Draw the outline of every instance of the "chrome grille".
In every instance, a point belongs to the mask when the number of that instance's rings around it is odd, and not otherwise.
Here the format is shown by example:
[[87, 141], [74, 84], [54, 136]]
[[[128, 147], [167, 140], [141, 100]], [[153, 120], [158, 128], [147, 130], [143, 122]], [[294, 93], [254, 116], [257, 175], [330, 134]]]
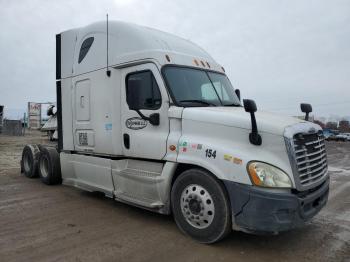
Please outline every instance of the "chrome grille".
[[296, 171], [299, 177], [301, 186], [307, 186], [314, 183], [323, 178], [327, 171], [327, 159], [325, 147], [324, 137], [322, 132], [317, 132], [319, 133], [307, 134], [300, 133], [293, 136], [293, 147]]

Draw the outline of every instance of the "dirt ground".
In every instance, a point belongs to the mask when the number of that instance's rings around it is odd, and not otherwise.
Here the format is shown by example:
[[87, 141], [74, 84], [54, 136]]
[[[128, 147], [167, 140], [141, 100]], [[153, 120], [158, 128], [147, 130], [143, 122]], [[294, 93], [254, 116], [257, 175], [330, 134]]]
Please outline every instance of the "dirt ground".
[[47, 143], [47, 139], [36, 131], [24, 137], [16, 137], [0, 136], [0, 261], [168, 261], [328, 261], [350, 261], [350, 143], [328, 142], [327, 146], [331, 184], [329, 201], [326, 207], [309, 223], [305, 227], [275, 236], [256, 236], [233, 231], [229, 237], [215, 245], [198, 244], [178, 230], [172, 217], [160, 215], [123, 204], [101, 196], [65, 186], [46, 186], [37, 179], [29, 179], [20, 174], [19, 163], [23, 146], [28, 143]]

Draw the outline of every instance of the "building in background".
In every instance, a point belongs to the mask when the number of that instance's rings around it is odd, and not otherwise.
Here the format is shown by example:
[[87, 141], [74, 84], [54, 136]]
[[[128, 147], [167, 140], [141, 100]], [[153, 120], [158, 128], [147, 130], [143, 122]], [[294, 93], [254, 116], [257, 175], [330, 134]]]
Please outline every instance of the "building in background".
[[340, 122], [339, 120], [339, 124], [338, 128], [340, 132], [345, 133], [350, 133], [350, 121], [346, 120], [341, 120]]
[[35, 129], [40, 129], [41, 127], [41, 104], [39, 103], [32, 102], [28, 102], [28, 128]]
[[6, 135], [15, 136], [20, 136], [24, 135], [24, 128], [21, 120], [13, 120], [5, 119], [3, 122], [3, 128], [2, 133]]

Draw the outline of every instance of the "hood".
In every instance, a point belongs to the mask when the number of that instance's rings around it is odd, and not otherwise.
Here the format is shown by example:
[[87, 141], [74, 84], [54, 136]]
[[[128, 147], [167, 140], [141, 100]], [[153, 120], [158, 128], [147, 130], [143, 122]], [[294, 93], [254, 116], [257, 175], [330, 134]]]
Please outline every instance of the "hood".
[[[216, 124], [229, 126], [251, 130], [251, 118], [249, 113], [245, 111], [243, 107], [188, 107], [183, 110], [182, 118], [188, 120], [198, 121]], [[258, 131], [283, 136], [286, 127], [291, 126], [298, 123], [310, 123], [293, 117], [284, 116], [272, 113], [260, 111], [257, 111], [255, 114], [256, 118]]]

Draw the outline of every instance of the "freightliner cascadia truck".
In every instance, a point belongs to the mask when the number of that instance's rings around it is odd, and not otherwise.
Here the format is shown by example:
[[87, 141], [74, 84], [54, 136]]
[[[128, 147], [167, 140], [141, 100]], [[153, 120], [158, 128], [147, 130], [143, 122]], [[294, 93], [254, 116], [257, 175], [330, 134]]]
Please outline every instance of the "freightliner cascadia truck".
[[[276, 234], [302, 225], [316, 215], [327, 202], [329, 189], [329, 176], [327, 172], [327, 159], [324, 138], [320, 126], [305, 120], [258, 111], [254, 101], [246, 99], [241, 102], [239, 90], [233, 88], [223, 68], [204, 50], [192, 42], [161, 31], [122, 22], [96, 22], [85, 27], [69, 30], [56, 35], [56, 67], [58, 146], [28, 145], [24, 147], [21, 164], [23, 172], [29, 177], [39, 176], [45, 184], [63, 184], [94, 192], [103, 192], [106, 196], [122, 202], [163, 214], [171, 214], [180, 230], [201, 243], [215, 243], [234, 230], [258, 234]], [[310, 104], [302, 104], [302, 111], [308, 115], [311, 110]]]

